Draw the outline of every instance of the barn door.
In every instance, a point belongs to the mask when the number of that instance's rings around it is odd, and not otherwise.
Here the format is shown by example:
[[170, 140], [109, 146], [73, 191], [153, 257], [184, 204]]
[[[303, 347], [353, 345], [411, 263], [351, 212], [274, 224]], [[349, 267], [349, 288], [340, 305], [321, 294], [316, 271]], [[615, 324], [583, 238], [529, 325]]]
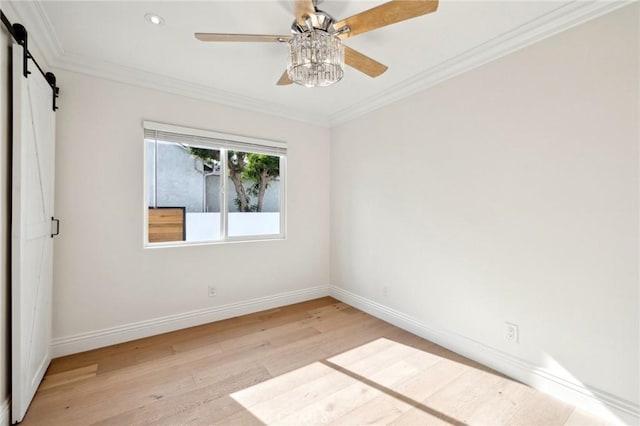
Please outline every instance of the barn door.
[[23, 50], [21, 46], [13, 45], [13, 152], [12, 195], [12, 355], [12, 423], [22, 420], [51, 360], [52, 286], [52, 270], [53, 248], [52, 227], [54, 184], [55, 113], [52, 108], [52, 89], [30, 59], [29, 67], [33, 72], [26, 79], [23, 74]]

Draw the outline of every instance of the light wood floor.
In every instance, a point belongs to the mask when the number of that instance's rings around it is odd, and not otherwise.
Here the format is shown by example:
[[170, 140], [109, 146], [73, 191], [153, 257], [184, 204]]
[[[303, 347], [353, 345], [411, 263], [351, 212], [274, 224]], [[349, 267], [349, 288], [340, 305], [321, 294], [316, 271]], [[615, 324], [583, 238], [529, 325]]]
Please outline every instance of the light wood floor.
[[23, 425], [192, 425], [229, 424], [242, 425], [265, 424], [330, 424], [343, 425], [376, 424], [417, 425], [435, 424], [474, 425], [582, 425], [603, 424], [599, 420], [445, 349], [330, 298], [311, 301], [122, 344], [54, 360], [24, 420]]

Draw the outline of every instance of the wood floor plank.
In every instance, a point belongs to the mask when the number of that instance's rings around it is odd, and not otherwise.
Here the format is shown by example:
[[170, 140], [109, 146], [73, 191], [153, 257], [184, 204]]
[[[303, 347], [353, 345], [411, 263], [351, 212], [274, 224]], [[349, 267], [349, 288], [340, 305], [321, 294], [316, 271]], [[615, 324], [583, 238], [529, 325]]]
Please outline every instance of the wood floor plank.
[[390, 420], [381, 422], [383, 424], [387, 424], [397, 426], [414, 426], [418, 425], [441, 426], [451, 426], [452, 423], [438, 416], [438, 413], [433, 413], [417, 408], [412, 407], [410, 409], [398, 416], [392, 416], [392, 410], [389, 410], [390, 415], [385, 411], [381, 409], [382, 413], [381, 415], [386, 415], [385, 420]]
[[381, 351], [389, 349], [393, 347], [393, 342], [387, 339], [377, 339], [369, 343], [359, 346], [354, 349], [339, 354], [328, 359], [328, 361], [343, 367], [348, 368], [368, 357], [377, 355]]
[[304, 368], [297, 369], [288, 373], [278, 376], [278, 380], [271, 380], [249, 389], [238, 392], [232, 396], [238, 400], [246, 407], [252, 407], [264, 401], [265, 394], [271, 397], [279, 395], [322, 377], [329, 371], [325, 365], [317, 362], [308, 365]]
[[41, 384], [38, 390], [44, 391], [44, 390], [91, 378], [96, 376], [98, 368], [98, 364], [91, 364], [91, 365], [80, 367], [70, 370], [58, 373], [46, 375]]
[[241, 352], [233, 353], [220, 353], [210, 356], [198, 355], [189, 363], [180, 358], [163, 359], [151, 361], [152, 367], [147, 365], [130, 367], [97, 376], [93, 379], [74, 384], [65, 392], [38, 393], [32, 404], [33, 411], [48, 412], [50, 418], [55, 419], [58, 414], [64, 418], [70, 416], [69, 411], [60, 412], [59, 408], [64, 406], [73, 408], [73, 415], [79, 418], [85, 415], [96, 421], [114, 408], [104, 404], [104, 395], [117, 395], [120, 402], [119, 411], [129, 409], [155, 399], [157, 386], [164, 386], [163, 396], [170, 395], [180, 391], [181, 385], [190, 380], [192, 389], [204, 387], [226, 376], [237, 374], [237, 372], [249, 368], [248, 360], [254, 363], [263, 353], [264, 347], [246, 348]]
[[200, 425], [204, 426], [213, 425], [264, 425], [257, 418], [229, 396], [226, 395], [222, 397], [206, 401], [187, 410], [169, 415], [165, 415], [150, 422], [140, 423], [140, 425], [170, 426], [181, 425]]
[[465, 372], [459, 376], [444, 387], [423, 401], [424, 405], [462, 423], [469, 424], [470, 415], [484, 403], [495, 391], [501, 378], [483, 371], [470, 368]]
[[[412, 363], [398, 356], [394, 361], [382, 365], [373, 360], [376, 368], [366, 371], [370, 375], [365, 379], [344, 368], [337, 371], [352, 378], [351, 385], [332, 393], [328, 392], [326, 396], [315, 403], [286, 416], [278, 419], [278, 423], [289, 424], [322, 424], [341, 420], [344, 424], [360, 424], [361, 415], [351, 415], [357, 408], [366, 406], [365, 412], [373, 411], [371, 409], [379, 404], [378, 400], [394, 398], [383, 391], [370, 384], [379, 384], [383, 387], [391, 386], [408, 379], [420, 370]], [[355, 368], [362, 368], [359, 362], [354, 362]], [[331, 366], [336, 364], [326, 361], [325, 365]], [[372, 404], [368, 403], [374, 399], [378, 402]], [[366, 359], [362, 361], [372, 361]]]
[[281, 325], [274, 327], [261, 329], [255, 332], [232, 338], [228, 338], [220, 341], [220, 345], [223, 351], [226, 351], [249, 345], [254, 345], [257, 343], [268, 343], [273, 340], [284, 337], [286, 339], [288, 335], [294, 335], [302, 330], [315, 334], [319, 334], [319, 332], [308, 325], [305, 321], [301, 320]]
[[[267, 424], [277, 423], [281, 420], [298, 412], [322, 399], [324, 395], [341, 390], [353, 383], [352, 379], [322, 364], [316, 366], [324, 371], [319, 377], [300, 384], [292, 384], [289, 390], [276, 395], [263, 392], [260, 385], [236, 393], [231, 396], [251, 412], [261, 421]], [[245, 402], [245, 395], [250, 395], [253, 400], [259, 401], [252, 405]], [[259, 394], [258, 398], [251, 394]]]
[[334, 424], [339, 425], [376, 424], [420, 425], [424, 424], [551, 425], [598, 425], [604, 422], [506, 377], [486, 367], [329, 297], [278, 308], [55, 359], [47, 372], [22, 425], [183, 425]]
[[521, 404], [517, 411], [506, 421], [510, 424], [526, 424], [547, 425], [551, 426], [558, 425], [564, 425], [568, 420], [575, 408], [567, 404], [539, 392], [532, 392], [525, 404]]
[[312, 364], [323, 358], [326, 358], [326, 354], [321, 349], [309, 347], [305, 347], [301, 349], [291, 350], [287, 350], [288, 347], [284, 347], [283, 350], [277, 352], [266, 357], [261, 362], [273, 377], [278, 376]]
[[[200, 407], [207, 405], [234, 392], [272, 378], [265, 369], [258, 366], [224, 378], [220, 381], [207, 386], [194, 389], [187, 389], [183, 392], [172, 395], [162, 397], [105, 419], [95, 424], [102, 425], [116, 424], [121, 425], [140, 425], [156, 423], [168, 419], [173, 419], [189, 417], [197, 413]], [[240, 411], [241, 407], [232, 404]]]
[[474, 412], [470, 413], [470, 420], [473, 424], [502, 425], [507, 424], [516, 412], [531, 399], [531, 397], [536, 391], [520, 383], [507, 379], [503, 379], [498, 382], [498, 386], [490, 390], [491, 394]]
[[[402, 400], [390, 397], [387, 395], [383, 394], [368, 402], [357, 407], [342, 417], [330, 422], [331, 425], [339, 426], [340, 425], [361, 425], [368, 424], [384, 425], [389, 424], [394, 420], [411, 410], [414, 407], [409, 403]], [[413, 423], [415, 425], [428, 423]]]
[[469, 369], [461, 364], [450, 362], [447, 360], [441, 360], [426, 369], [393, 387], [394, 390], [415, 401], [423, 402], [427, 398], [442, 389]]
[[[378, 396], [381, 395], [381, 392], [359, 381], [353, 381], [351, 384], [335, 392], [330, 393], [317, 401], [317, 402], [295, 412], [286, 415], [278, 419], [277, 424], [302, 425], [310, 425], [327, 424], [343, 418], [347, 412], [348, 413]], [[348, 421], [342, 424], [350, 424]]]
[[149, 347], [142, 349], [136, 349], [121, 353], [116, 353], [99, 361], [99, 369], [98, 373], [102, 374], [106, 372], [121, 369], [130, 366], [142, 364], [150, 360], [167, 357], [173, 355], [175, 352], [170, 344], [165, 344], [167, 345]]
[[[370, 401], [360, 405], [340, 419], [335, 421], [345, 424], [384, 424], [389, 423], [402, 416], [416, 407], [428, 415], [420, 418], [433, 418], [453, 423], [445, 415], [437, 417], [439, 413], [422, 406], [420, 401], [427, 395], [432, 394], [443, 387], [443, 383], [451, 382], [451, 369], [459, 369], [461, 375], [466, 368], [456, 363], [447, 363], [437, 357], [424, 357], [417, 351], [405, 358], [398, 359], [394, 364], [378, 372], [362, 377], [345, 368], [343, 371], [348, 371], [360, 380], [381, 391], [380, 395]], [[412, 418], [419, 417], [413, 414]], [[427, 378], [431, 379], [429, 384]], [[442, 374], [445, 370], [447, 374]]]

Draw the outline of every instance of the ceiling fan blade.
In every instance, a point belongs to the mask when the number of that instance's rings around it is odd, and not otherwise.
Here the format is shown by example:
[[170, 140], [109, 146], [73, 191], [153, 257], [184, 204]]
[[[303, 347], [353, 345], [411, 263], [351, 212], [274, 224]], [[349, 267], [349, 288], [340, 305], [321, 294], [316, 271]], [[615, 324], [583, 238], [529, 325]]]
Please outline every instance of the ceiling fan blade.
[[345, 63], [350, 66], [373, 78], [377, 77], [385, 72], [388, 68], [386, 65], [382, 64], [363, 54], [347, 46], [344, 46], [345, 59]]
[[195, 33], [195, 38], [201, 41], [210, 42], [287, 42], [291, 39], [291, 35], [270, 35], [248, 34], [236, 34], [214, 33]]
[[312, 0], [296, 0], [295, 5], [295, 14], [298, 25], [305, 26], [306, 17], [311, 17], [315, 15], [315, 8]]
[[278, 81], [277, 84], [279, 86], [289, 85], [293, 83], [293, 82], [289, 77], [287, 72], [286, 69]]
[[378, 6], [370, 9], [335, 23], [333, 27], [337, 30], [345, 26], [349, 27], [350, 31], [341, 34], [340, 38], [347, 38], [392, 24], [423, 15], [436, 11], [438, 7], [438, 0], [393, 0]]

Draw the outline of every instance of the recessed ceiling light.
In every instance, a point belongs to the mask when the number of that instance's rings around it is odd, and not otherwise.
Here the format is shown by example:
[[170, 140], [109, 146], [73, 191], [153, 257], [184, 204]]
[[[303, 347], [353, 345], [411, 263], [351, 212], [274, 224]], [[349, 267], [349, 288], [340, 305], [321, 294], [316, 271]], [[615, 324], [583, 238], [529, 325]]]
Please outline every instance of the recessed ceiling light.
[[161, 25], [164, 23], [164, 19], [160, 16], [152, 13], [148, 13], [144, 15], [144, 16], [147, 21], [155, 25]]

